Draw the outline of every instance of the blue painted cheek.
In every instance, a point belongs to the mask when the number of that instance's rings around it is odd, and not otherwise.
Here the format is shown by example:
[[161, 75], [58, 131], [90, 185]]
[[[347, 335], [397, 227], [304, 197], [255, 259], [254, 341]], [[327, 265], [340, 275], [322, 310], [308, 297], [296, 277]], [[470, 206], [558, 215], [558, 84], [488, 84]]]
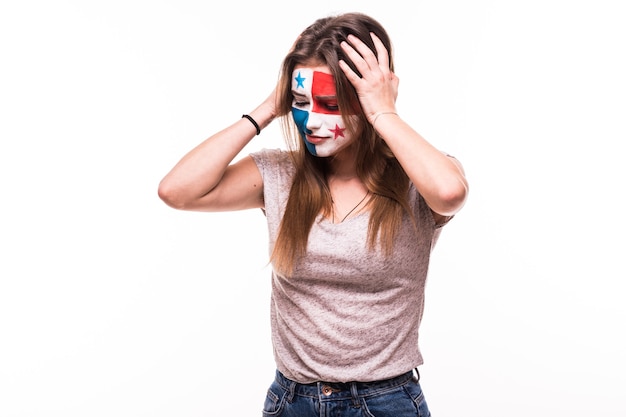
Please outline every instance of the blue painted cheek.
[[306, 134], [312, 132], [306, 128], [307, 121], [308, 123], [309, 112], [305, 111], [292, 107], [292, 114], [296, 125], [303, 141], [304, 141], [305, 145], [308, 150], [312, 155], [317, 156], [314, 143], [312, 144], [306, 140]]

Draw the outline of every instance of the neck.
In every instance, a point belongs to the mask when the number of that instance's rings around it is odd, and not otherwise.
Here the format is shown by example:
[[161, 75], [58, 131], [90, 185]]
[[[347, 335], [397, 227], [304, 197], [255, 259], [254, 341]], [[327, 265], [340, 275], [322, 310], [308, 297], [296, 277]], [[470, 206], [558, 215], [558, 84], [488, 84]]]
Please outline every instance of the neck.
[[329, 177], [341, 181], [346, 181], [357, 177], [357, 170], [356, 161], [351, 154], [342, 153], [335, 156], [332, 160], [330, 164], [330, 168]]

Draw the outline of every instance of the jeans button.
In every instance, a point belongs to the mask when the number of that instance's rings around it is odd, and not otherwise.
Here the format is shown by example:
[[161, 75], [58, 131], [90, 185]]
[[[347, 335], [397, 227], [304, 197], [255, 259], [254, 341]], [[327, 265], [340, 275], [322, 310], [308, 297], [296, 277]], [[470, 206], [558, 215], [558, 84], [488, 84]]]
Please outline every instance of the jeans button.
[[333, 391], [331, 387], [327, 385], [323, 385], [325, 386], [322, 386], [322, 393], [326, 396], [327, 396], [331, 395]]

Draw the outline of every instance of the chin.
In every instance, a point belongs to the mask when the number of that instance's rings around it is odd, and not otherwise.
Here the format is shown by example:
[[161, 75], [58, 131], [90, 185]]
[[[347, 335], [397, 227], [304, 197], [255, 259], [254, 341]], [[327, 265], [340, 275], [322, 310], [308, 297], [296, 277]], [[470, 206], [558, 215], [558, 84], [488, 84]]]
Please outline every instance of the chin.
[[340, 145], [342, 146], [337, 146], [337, 144], [332, 144], [335, 146], [317, 146], [315, 150], [316, 152], [316, 156], [321, 157], [329, 157], [334, 156], [348, 148], [349, 144], [345, 143]]
[[334, 155], [336, 152], [317, 151], [315, 155], [316, 156], [322, 158], [326, 158]]

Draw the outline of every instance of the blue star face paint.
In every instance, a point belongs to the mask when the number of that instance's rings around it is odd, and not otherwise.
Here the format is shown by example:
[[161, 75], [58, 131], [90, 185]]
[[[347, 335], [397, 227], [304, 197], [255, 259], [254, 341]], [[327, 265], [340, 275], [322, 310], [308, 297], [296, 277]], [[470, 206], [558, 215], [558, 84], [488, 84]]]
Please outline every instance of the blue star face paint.
[[327, 67], [316, 67], [315, 69], [309, 68], [296, 68], [292, 75], [292, 114], [296, 125], [308, 151], [315, 156], [324, 157], [330, 156], [345, 148], [351, 141], [338, 107], [334, 78], [328, 71]]

